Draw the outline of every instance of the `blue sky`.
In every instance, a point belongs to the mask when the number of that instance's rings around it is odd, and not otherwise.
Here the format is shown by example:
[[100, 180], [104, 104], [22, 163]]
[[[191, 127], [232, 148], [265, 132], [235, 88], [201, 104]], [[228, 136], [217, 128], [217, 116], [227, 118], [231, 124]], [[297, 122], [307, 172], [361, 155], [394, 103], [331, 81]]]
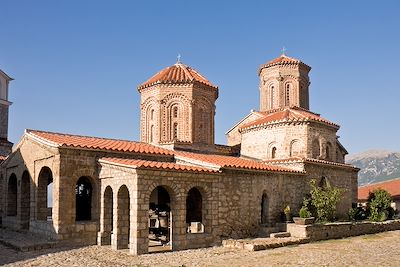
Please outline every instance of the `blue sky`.
[[400, 63], [400, 1], [177, 1], [38, 1], [0, 0], [0, 68], [14, 78], [10, 88], [10, 100], [15, 103], [10, 108], [9, 139], [17, 143], [26, 128], [135, 140], [139, 140], [139, 96], [136, 87], [161, 69], [174, 64], [178, 53], [182, 55], [182, 61], [199, 71], [220, 88], [216, 117], [216, 143], [225, 143], [225, 132], [252, 109], [259, 109], [257, 69], [259, 65], [280, 55], [281, 47], [286, 46], [288, 55], [300, 59], [312, 67], [310, 92], [311, 110], [342, 126], [339, 132], [341, 142], [353, 153], [373, 148], [379, 148], [400, 151], [399, 133]]

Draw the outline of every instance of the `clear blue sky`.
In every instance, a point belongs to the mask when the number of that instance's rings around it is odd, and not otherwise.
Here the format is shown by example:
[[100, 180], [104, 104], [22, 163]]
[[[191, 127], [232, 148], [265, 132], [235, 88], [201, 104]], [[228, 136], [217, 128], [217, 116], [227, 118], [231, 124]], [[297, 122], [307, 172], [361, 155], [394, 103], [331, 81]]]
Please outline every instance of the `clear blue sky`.
[[220, 88], [216, 118], [216, 142], [225, 143], [225, 132], [252, 109], [259, 109], [257, 69], [259, 65], [280, 55], [280, 49], [284, 46], [288, 49], [287, 54], [300, 59], [312, 67], [310, 96], [311, 110], [342, 126], [339, 131], [340, 139], [351, 153], [373, 148], [400, 150], [399, 134], [400, 68], [400, 1], [165, 1], [38, 1], [0, 0], [0, 68], [14, 78], [10, 90], [10, 100], [15, 103], [10, 108], [9, 138], [17, 143], [26, 128], [135, 140], [139, 140], [139, 96], [136, 87], [161, 69], [174, 64], [178, 53], [182, 54], [182, 61], [198, 70]]

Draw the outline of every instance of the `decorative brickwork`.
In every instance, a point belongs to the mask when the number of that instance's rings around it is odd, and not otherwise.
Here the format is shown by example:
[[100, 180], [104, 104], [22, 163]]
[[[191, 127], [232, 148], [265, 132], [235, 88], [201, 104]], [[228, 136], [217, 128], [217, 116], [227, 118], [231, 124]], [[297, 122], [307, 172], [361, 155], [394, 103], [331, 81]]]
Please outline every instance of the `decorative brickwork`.
[[133, 254], [149, 253], [159, 246], [173, 250], [205, 247], [221, 244], [223, 239], [256, 236], [262, 227], [274, 226], [282, 221], [282, 211], [288, 204], [294, 214], [298, 212], [304, 196], [309, 193], [309, 180], [328, 181], [331, 185], [347, 189], [338, 208], [339, 217], [344, 217], [357, 195], [357, 169], [343, 163], [346, 151], [336, 138], [339, 126], [308, 110], [308, 66], [290, 57], [281, 57], [262, 66], [260, 70], [261, 88], [261, 112], [253, 111], [228, 132], [228, 144], [236, 147], [214, 145], [214, 126], [215, 102], [218, 96], [218, 88], [195, 70], [179, 62], [159, 72], [138, 88], [141, 95], [141, 142], [92, 137], [31, 130], [27, 130], [19, 143], [0, 166], [0, 207], [1, 221], [4, 226], [39, 233], [49, 238], [85, 244], [111, 245], [111, 249], [128, 249]]

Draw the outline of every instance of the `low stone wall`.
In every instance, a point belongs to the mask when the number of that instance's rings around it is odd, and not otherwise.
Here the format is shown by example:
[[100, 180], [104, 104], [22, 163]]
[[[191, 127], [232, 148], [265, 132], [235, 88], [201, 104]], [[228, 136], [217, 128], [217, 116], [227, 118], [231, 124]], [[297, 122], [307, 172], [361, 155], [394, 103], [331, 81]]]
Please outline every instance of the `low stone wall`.
[[387, 231], [400, 230], [400, 220], [390, 220], [383, 222], [343, 222], [323, 224], [303, 225], [299, 225], [292, 223], [287, 224], [287, 230], [291, 235], [293, 237], [304, 238], [308, 238], [312, 241], [331, 239], [335, 239], [347, 237], [360, 235], [377, 233]]

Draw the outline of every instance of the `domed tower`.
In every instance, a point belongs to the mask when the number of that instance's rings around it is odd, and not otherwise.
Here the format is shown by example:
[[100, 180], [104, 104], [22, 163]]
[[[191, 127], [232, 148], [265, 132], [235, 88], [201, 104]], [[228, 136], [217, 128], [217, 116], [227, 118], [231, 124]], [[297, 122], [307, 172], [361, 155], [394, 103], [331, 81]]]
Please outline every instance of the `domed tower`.
[[141, 95], [141, 141], [148, 143], [167, 146], [175, 148], [179, 145], [201, 148], [210, 148], [214, 147], [214, 126], [215, 102], [218, 97], [218, 87], [214, 85], [202, 75], [194, 69], [178, 61], [177, 63], [160, 71], [144, 83], [138, 86], [138, 90]]
[[309, 110], [309, 78], [308, 74], [311, 69], [312, 68], [297, 59], [289, 57], [283, 54], [281, 56], [260, 66], [258, 73], [260, 80], [260, 111], [268, 111], [278, 109], [285, 107], [298, 107]]

